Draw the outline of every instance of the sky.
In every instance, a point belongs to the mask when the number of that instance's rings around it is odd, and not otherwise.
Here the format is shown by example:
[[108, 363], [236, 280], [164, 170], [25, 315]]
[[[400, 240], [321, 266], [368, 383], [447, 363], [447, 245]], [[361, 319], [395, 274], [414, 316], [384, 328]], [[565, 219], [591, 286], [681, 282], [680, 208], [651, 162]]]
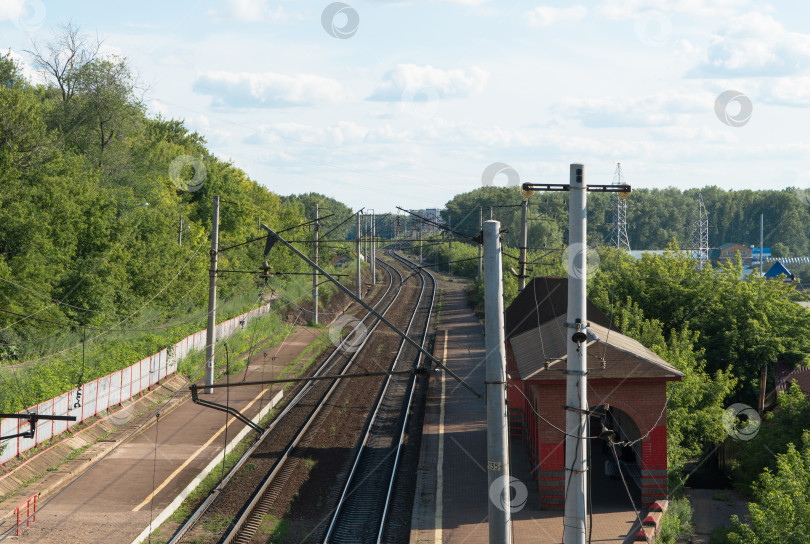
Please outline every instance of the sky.
[[619, 162], [626, 182], [637, 188], [718, 186], [729, 190], [810, 187], [808, 122], [810, 118], [810, 2], [755, 2], [744, 0], [606, 0], [587, 2], [484, 0], [364, 1], [262, 0], [101, 2], [95, 1], [0, 0], [0, 51], [12, 50], [32, 78], [37, 76], [25, 50], [51, 39], [58, 24], [70, 21], [104, 40], [104, 53], [124, 56], [147, 90], [144, 99], [150, 114], [185, 120], [187, 127], [205, 136], [214, 155], [243, 169], [250, 177], [280, 195], [317, 191], [356, 207], [385, 212], [403, 208], [441, 207], [454, 196], [488, 184], [504, 186], [515, 182], [568, 183], [569, 163], [585, 163], [588, 184], [611, 184]]

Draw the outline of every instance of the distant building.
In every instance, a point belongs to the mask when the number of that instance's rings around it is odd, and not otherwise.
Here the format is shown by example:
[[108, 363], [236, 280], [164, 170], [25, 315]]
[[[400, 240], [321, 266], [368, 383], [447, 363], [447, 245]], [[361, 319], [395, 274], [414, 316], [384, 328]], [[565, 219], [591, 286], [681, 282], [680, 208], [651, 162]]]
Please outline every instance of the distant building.
[[744, 266], [751, 266], [753, 261], [753, 248], [737, 243], [728, 243], [710, 251], [709, 258], [713, 265], [724, 264], [728, 262], [733, 262], [736, 257], [737, 252], [739, 252]]
[[[759, 267], [760, 255], [760, 248], [755, 246], [752, 250], [752, 264]], [[765, 262], [772, 258], [771, 248], [763, 248], [762, 253], [764, 257]]]
[[414, 214], [429, 221], [429, 222], [421, 221], [418, 217], [411, 216], [413, 228], [418, 229], [418, 223], [422, 222], [422, 232], [423, 236], [438, 234], [441, 229], [437, 226], [428, 222], [440, 224], [444, 224], [441, 214], [441, 209], [437, 208], [431, 208], [427, 209], [413, 209], [408, 211]]

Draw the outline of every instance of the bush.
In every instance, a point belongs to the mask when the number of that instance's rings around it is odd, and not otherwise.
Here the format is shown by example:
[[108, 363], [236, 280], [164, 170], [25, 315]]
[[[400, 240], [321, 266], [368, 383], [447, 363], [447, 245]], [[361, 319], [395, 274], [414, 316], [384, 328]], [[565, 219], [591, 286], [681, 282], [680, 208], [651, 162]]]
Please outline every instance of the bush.
[[777, 455], [777, 470], [773, 472], [767, 468], [760, 476], [754, 488], [755, 502], [749, 504], [751, 519], [750, 523], [742, 523], [736, 515], [732, 519], [733, 527], [728, 536], [728, 541], [732, 544], [805, 544], [810, 541], [810, 432], [803, 435], [803, 447], [801, 451], [797, 450], [793, 444], [789, 444], [786, 454]]

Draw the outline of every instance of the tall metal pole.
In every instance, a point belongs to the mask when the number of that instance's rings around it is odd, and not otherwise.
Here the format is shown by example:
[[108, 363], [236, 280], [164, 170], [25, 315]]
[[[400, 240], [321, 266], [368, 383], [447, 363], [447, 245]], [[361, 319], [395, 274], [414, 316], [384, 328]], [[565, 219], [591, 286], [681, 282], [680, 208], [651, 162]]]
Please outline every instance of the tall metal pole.
[[181, 213], [180, 217], [178, 233], [178, 244], [182, 246], [182, 242], [183, 222], [183, 217]]
[[[449, 247], [448, 258], [448, 274], [452, 275], [452, 263], [453, 259], [452, 246], [452, 232], [448, 232]], [[452, 225], [450, 219], [448, 219], [448, 227], [452, 229]]]
[[356, 230], [356, 241], [357, 263], [356, 269], [357, 279], [357, 294], [358, 298], [362, 298], [362, 292], [361, 285], [362, 283], [361, 274], [361, 214], [360, 212], [357, 213]]
[[759, 268], [760, 278], [763, 274], [764, 248], [764, 214], [761, 214], [760, 231], [760, 251]]
[[586, 243], [587, 217], [586, 207], [587, 189], [583, 164], [570, 164], [568, 283], [568, 305], [566, 326], [569, 330], [567, 341], [567, 378], [566, 415], [564, 544], [585, 544], [587, 532], [587, 481], [586, 472], [588, 465], [585, 434], [587, 418], [587, 370], [586, 261], [587, 247]]
[[372, 285], [376, 285], [376, 214], [372, 209], [371, 220], [371, 265]]
[[[318, 273], [317, 268], [313, 268], [313, 323], [318, 326], [319, 297], [318, 286]], [[314, 259], [315, 264], [319, 264], [319, 205], [315, 203], [315, 220], [313, 228], [313, 233]]]
[[[213, 385], [215, 370], [214, 364], [216, 337], [216, 298], [218, 255], [219, 217], [220, 196], [214, 196], [213, 205], [212, 234], [210, 256], [209, 283], [209, 298], [206, 343], [206, 360], [205, 385]], [[210, 394], [214, 391], [209, 388], [205, 388], [204, 393]]]
[[[484, 222], [483, 237], [485, 268], [485, 319], [486, 371], [487, 429], [487, 466], [489, 497], [488, 511], [489, 523], [489, 544], [511, 544], [511, 494], [510, 471], [508, 464], [508, 417], [506, 401], [506, 363], [504, 337], [503, 291], [500, 234], [500, 223], [496, 221]], [[497, 501], [491, 499], [498, 496]]]
[[520, 244], [520, 255], [519, 268], [518, 287], [520, 292], [525, 288], [526, 280], [527, 249], [528, 225], [528, 200], [524, 199], [522, 203], [522, 220]]
[[[483, 245], [481, 244], [478, 248], [478, 276], [479, 280], [482, 276], [483, 268]], [[483, 207], [479, 204], [479, 230], [483, 233]]]
[[419, 227], [418, 237], [419, 243], [419, 261], [420, 265], [423, 264], [422, 242], [422, 222], [420, 221], [418, 225]]

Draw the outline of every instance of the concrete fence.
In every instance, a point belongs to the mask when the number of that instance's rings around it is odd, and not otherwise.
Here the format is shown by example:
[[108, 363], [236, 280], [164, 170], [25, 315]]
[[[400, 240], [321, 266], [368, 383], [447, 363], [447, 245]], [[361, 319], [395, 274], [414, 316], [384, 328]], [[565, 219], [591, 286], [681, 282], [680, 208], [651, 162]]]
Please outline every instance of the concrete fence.
[[[14, 438], [3, 441], [0, 456], [0, 463], [4, 463], [22, 452], [34, 447], [65, 431], [68, 427], [76, 424], [125, 401], [156, 384], [161, 380], [177, 371], [178, 362], [190, 353], [205, 349], [206, 334], [204, 330], [188, 336], [172, 346], [121, 370], [81, 385], [73, 390], [19, 412], [21, 414], [33, 413], [51, 415], [71, 415], [77, 418], [76, 422], [39, 420], [33, 438]], [[270, 308], [268, 304], [217, 325], [216, 336], [218, 340], [230, 337], [236, 330], [242, 328], [253, 318], [267, 314]], [[4, 419], [0, 424], [0, 436], [7, 436], [27, 431], [30, 425], [26, 420]]]

